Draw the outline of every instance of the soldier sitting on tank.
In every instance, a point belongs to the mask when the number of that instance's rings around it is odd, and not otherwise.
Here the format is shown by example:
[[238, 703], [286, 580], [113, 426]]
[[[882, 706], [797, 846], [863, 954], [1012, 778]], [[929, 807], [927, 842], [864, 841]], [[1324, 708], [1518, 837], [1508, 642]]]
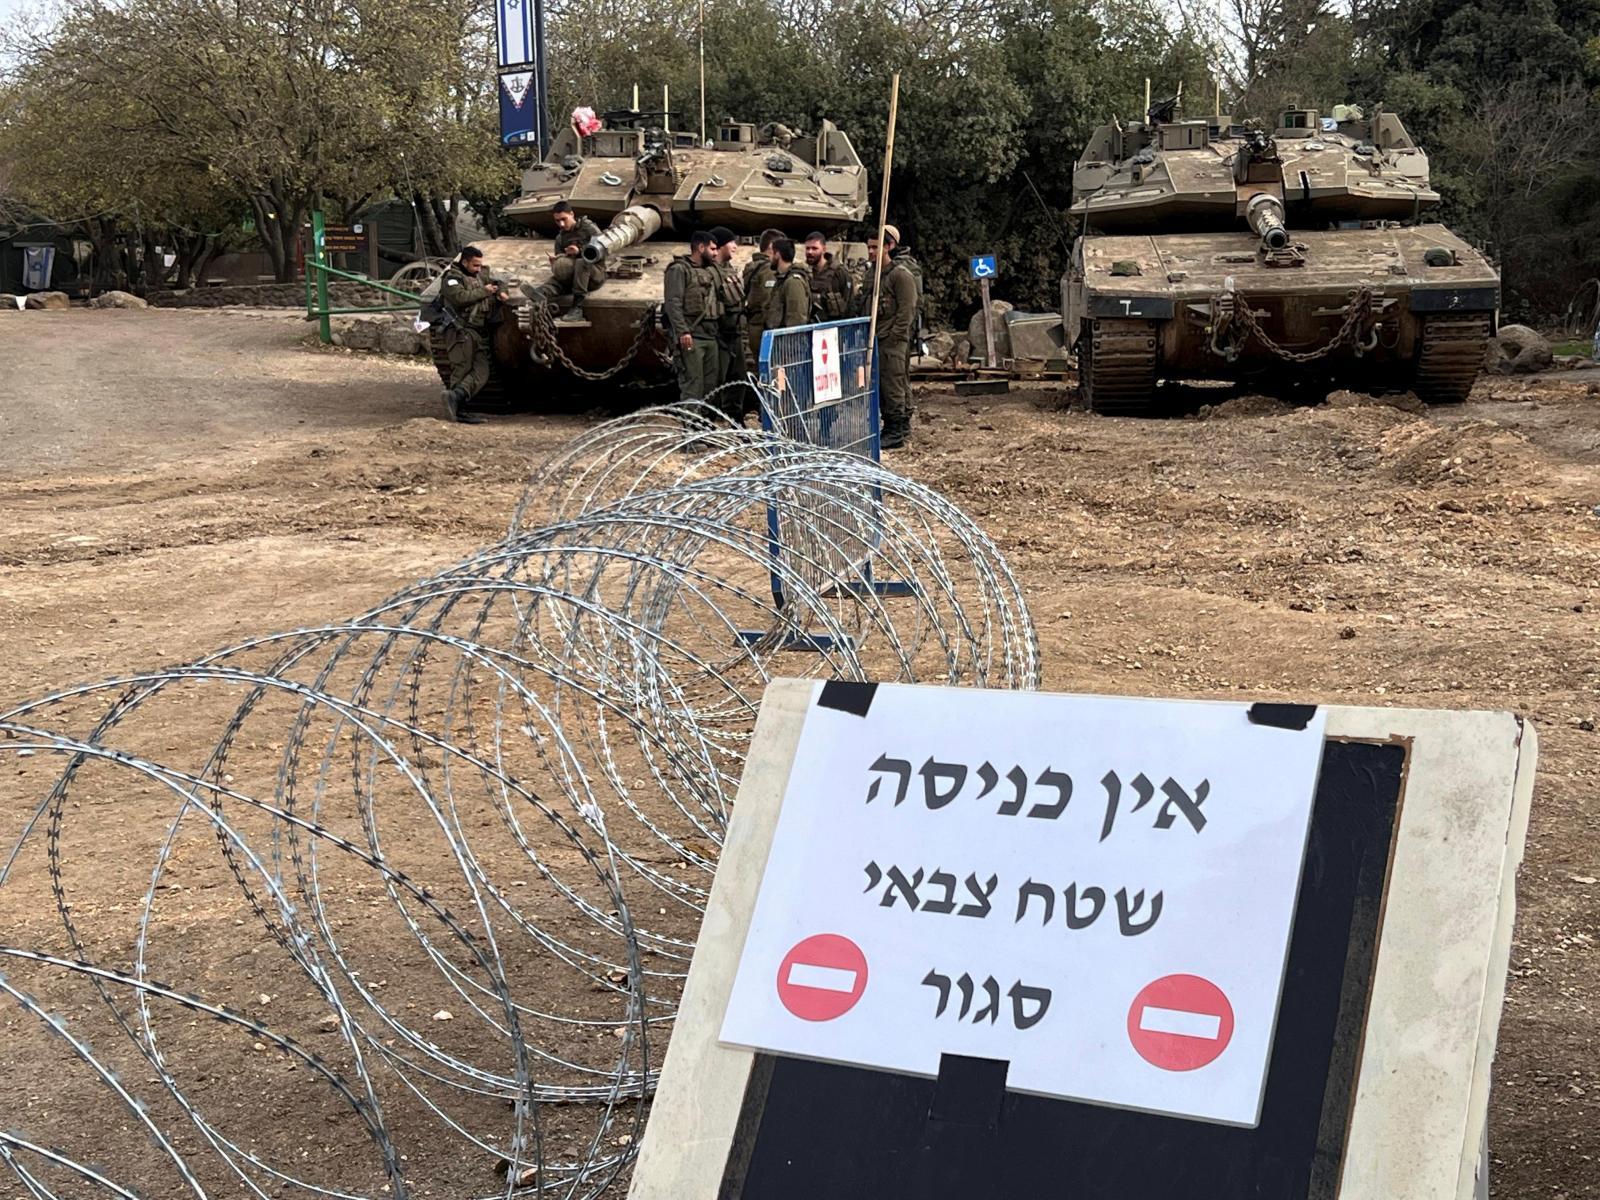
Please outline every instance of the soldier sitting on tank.
[[836, 321], [849, 316], [852, 304], [852, 279], [849, 271], [842, 265], [835, 262], [832, 254], [827, 251], [826, 236], [818, 231], [807, 235], [804, 245], [805, 262], [810, 275], [812, 320], [817, 322]]
[[478, 248], [468, 245], [444, 271], [435, 300], [426, 308], [435, 354], [442, 353], [448, 365], [448, 384], [443, 398], [451, 419], [463, 423], [483, 423], [483, 416], [469, 412], [467, 406], [488, 381], [491, 368], [489, 336], [490, 327], [498, 315], [501, 293], [499, 283], [483, 276], [483, 254]]
[[680, 400], [693, 402], [704, 398], [717, 387], [719, 362], [718, 346], [719, 322], [722, 312], [722, 280], [714, 262], [713, 238], [705, 231], [694, 231], [689, 238], [689, 254], [675, 257], [665, 270], [663, 304], [668, 335], [673, 349]]
[[766, 317], [766, 328], [771, 329], [783, 329], [810, 324], [811, 288], [809, 272], [805, 266], [795, 263], [796, 246], [791, 238], [779, 237], [773, 241], [768, 251], [773, 271], [773, 285], [770, 292]]
[[551, 212], [558, 231], [554, 240], [554, 252], [548, 257], [551, 273], [550, 281], [536, 286], [523, 284], [524, 294], [537, 302], [552, 304], [558, 295], [569, 294], [574, 298], [571, 307], [557, 319], [557, 324], [575, 324], [585, 321], [584, 303], [587, 296], [604, 284], [608, 274], [603, 263], [586, 261], [582, 256], [583, 248], [601, 232], [588, 217], [578, 217], [568, 201], [559, 201]]

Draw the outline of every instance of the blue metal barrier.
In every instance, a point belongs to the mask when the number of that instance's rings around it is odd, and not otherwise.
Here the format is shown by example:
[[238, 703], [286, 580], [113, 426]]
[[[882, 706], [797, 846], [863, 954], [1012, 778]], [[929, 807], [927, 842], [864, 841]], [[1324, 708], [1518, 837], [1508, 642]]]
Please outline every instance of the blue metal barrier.
[[[869, 354], [870, 320], [860, 318], [764, 331], [759, 354], [763, 428], [801, 442], [854, 453], [877, 463], [880, 457], [879, 384], [876, 356]], [[862, 543], [860, 556], [829, 564], [833, 580], [823, 595], [874, 594], [880, 596], [912, 596], [915, 590], [904, 582], [874, 579], [871, 556], [881, 542], [881, 523]], [[770, 556], [777, 563], [785, 552], [786, 540], [777, 506], [768, 506]], [[781, 648], [824, 652], [833, 648], [833, 638], [798, 634], [784, 640]], [[780, 609], [785, 601], [782, 580], [775, 569], [771, 575], [771, 593]], [[816, 498], [817, 517], [827, 523], [827, 498]], [[758, 631], [740, 631], [740, 640], [754, 643], [766, 635]], [[882, 505], [881, 489], [873, 488], [874, 504]], [[809, 556], [814, 560], [816, 547], [809, 546]]]

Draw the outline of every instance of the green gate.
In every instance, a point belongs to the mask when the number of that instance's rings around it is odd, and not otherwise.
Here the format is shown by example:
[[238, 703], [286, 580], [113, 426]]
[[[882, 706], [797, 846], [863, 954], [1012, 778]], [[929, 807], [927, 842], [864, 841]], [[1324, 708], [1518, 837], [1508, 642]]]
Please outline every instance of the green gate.
[[[385, 313], [418, 310], [423, 302], [420, 296], [391, 286], [363, 274], [341, 270], [331, 265], [331, 254], [327, 247], [327, 231], [324, 214], [318, 209], [312, 213], [311, 247], [306, 262], [305, 279], [307, 319], [316, 319], [319, 323], [319, 336], [322, 344], [331, 344], [330, 316]], [[330, 276], [356, 282], [405, 301], [401, 303], [363, 307], [331, 307], [328, 286]]]

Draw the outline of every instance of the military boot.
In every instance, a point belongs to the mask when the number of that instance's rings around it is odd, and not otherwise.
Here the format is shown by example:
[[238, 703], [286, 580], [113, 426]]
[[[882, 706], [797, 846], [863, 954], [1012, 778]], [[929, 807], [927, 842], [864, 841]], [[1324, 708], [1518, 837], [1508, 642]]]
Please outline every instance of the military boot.
[[444, 401], [450, 418], [453, 422], [468, 424], [483, 424], [486, 420], [482, 415], [468, 411], [463, 406], [467, 398], [465, 390], [458, 387], [445, 390]]
[[575, 303], [564, 314], [556, 319], [556, 324], [569, 325], [587, 323], [582, 302]]

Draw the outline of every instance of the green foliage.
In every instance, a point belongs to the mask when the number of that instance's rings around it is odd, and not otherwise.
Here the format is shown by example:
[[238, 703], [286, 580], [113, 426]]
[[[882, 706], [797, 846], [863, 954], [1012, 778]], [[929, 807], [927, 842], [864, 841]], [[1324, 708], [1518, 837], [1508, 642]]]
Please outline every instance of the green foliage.
[[[702, 11], [707, 122], [732, 117], [809, 128], [826, 116], [850, 134], [878, 186], [891, 72], [902, 76], [890, 214], [924, 263], [931, 308], [958, 319], [976, 302], [964, 263], [976, 251], [1000, 256], [1001, 294], [1028, 308], [1056, 306], [1073, 162], [1096, 124], [1139, 116], [1147, 77], [1158, 100], [1182, 86], [1185, 111], [1204, 114], [1217, 102], [1239, 117], [1352, 101], [1396, 110], [1430, 154], [1444, 218], [1500, 255], [1512, 304], [1565, 306], [1565, 295], [1600, 272], [1600, 143], [1593, 91], [1600, 82], [1600, 0], [1358, 0], [740, 0], [548, 0], [549, 94], [556, 123], [575, 107], [626, 108], [637, 84], [643, 108], [658, 108], [666, 86], [681, 129], [699, 124]], [[284, 272], [292, 263], [292, 234], [319, 195], [334, 217], [391, 192], [415, 203], [431, 240], [447, 241], [450, 218], [463, 202], [491, 217], [514, 192], [523, 152], [498, 147], [489, 0], [101, 0], [72, 8], [48, 38], [0, 47], [17, 68], [0, 91], [0, 157], [33, 209], [59, 215], [96, 214], [121, 229], [217, 234], [250, 216]]]
[[505, 186], [512, 174], [495, 144], [493, 94], [481, 70], [484, 31], [476, 0], [443, 0], [397, 5], [381, 0], [235, 0], [223, 6], [204, 0], [126, 0], [114, 6], [89, 5], [69, 11], [46, 38], [11, 48], [18, 61], [0, 134], [0, 156], [20, 165], [13, 184], [34, 207], [63, 215], [90, 213], [122, 224], [189, 226], [212, 232], [250, 214], [281, 278], [288, 278], [301, 221], [320, 196], [336, 216], [394, 188], [423, 196]]

